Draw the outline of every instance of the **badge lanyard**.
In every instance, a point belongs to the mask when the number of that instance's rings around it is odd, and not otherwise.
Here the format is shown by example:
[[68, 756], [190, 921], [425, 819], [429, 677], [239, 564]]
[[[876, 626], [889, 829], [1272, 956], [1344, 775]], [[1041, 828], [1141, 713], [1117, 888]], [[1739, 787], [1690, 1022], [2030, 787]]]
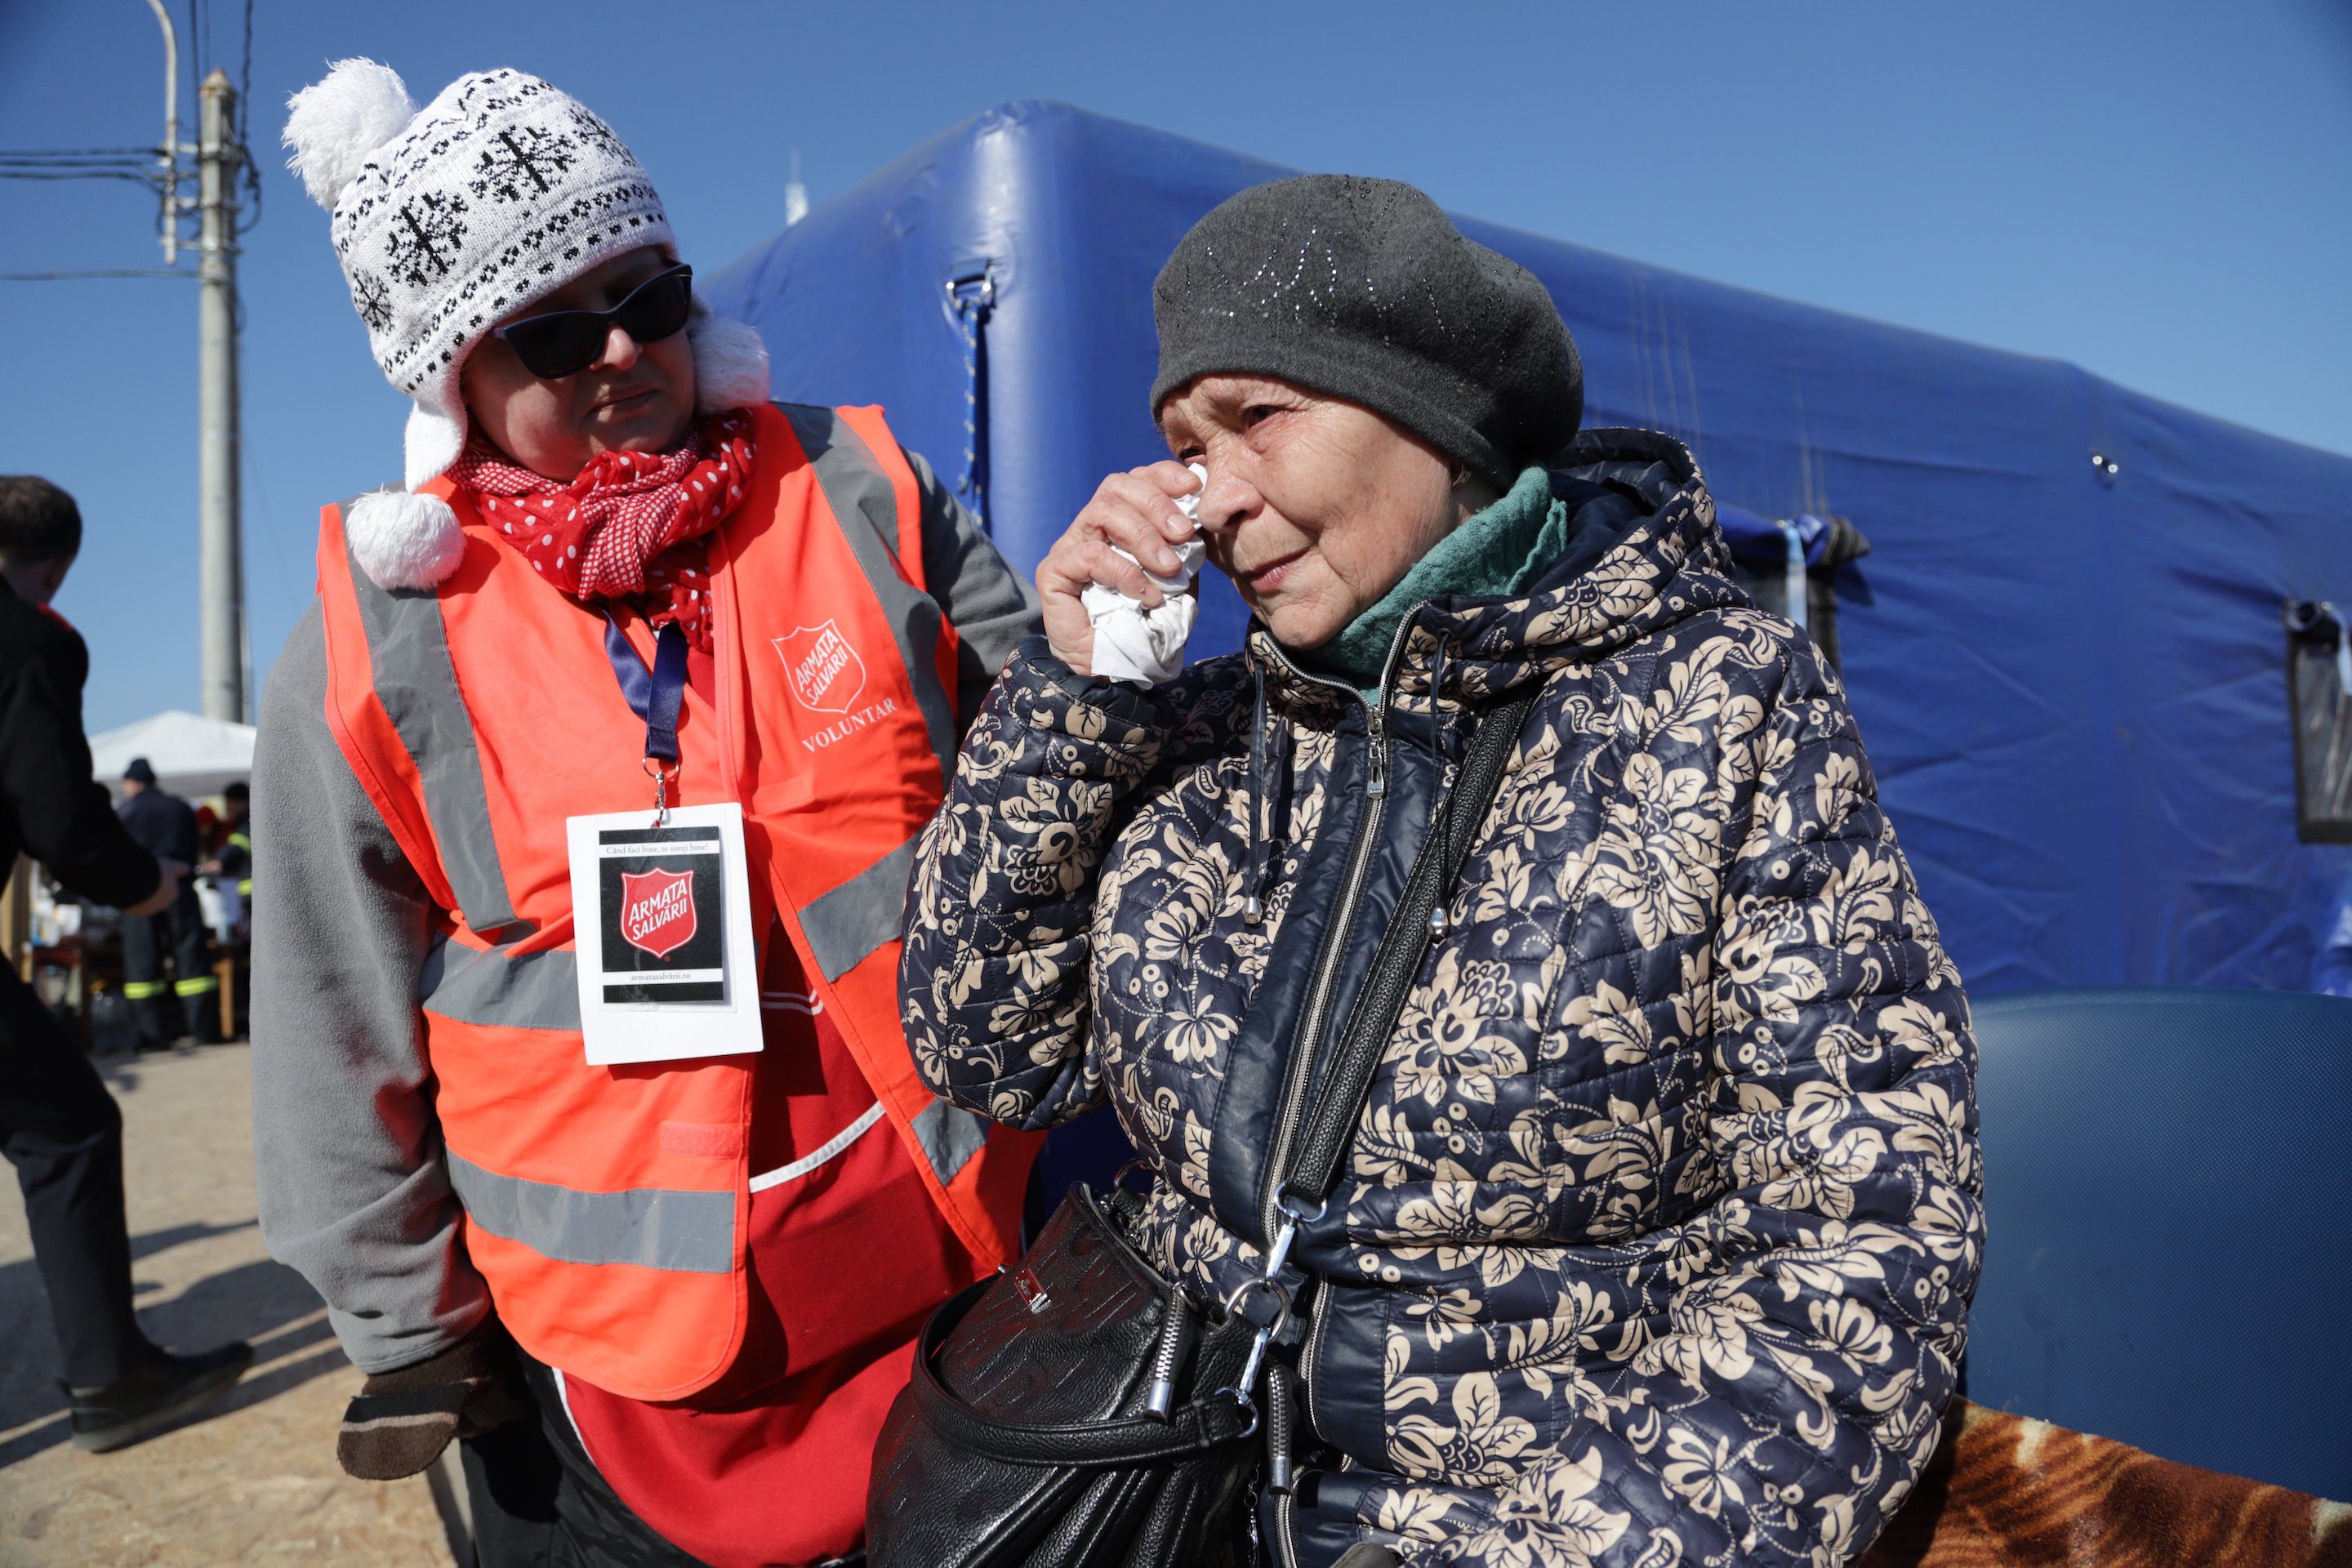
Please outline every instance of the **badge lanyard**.
[[688, 674], [688, 642], [682, 627], [674, 621], [657, 629], [656, 657], [650, 670], [635, 651], [614, 616], [608, 613], [604, 646], [625, 700], [647, 726], [643, 764], [656, 784], [655, 813], [657, 825], [668, 820], [668, 784], [678, 773], [680, 752], [676, 731]]
[[652, 821], [639, 810], [574, 816], [565, 818], [583, 1051], [591, 1068], [758, 1053], [765, 1042], [751, 916], [743, 809], [733, 801], [695, 805], [675, 800], [681, 757], [678, 727], [689, 659], [686, 630], [676, 623], [656, 627], [651, 664], [638, 655], [611, 611], [604, 641], [623, 699], [646, 725], [643, 765], [656, 784]]

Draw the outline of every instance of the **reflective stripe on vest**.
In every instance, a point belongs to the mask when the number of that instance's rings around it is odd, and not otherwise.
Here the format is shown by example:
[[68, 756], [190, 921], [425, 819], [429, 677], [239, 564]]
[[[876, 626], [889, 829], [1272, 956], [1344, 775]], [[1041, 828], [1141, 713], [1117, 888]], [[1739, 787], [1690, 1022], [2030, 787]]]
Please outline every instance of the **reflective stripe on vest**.
[[509, 892], [485, 805], [482, 768], [472, 725], [458, 689], [437, 596], [430, 590], [389, 590], [380, 587], [352, 561], [348, 571], [368, 642], [374, 692], [416, 770], [443, 870], [467, 927], [489, 939], [523, 934]]
[[623, 1264], [700, 1273], [728, 1274], [736, 1267], [733, 1193], [637, 1189], [611, 1193], [589, 1192], [491, 1173], [452, 1152], [446, 1155], [451, 1183], [471, 1222], [492, 1234], [522, 1244], [553, 1261], [584, 1265]]
[[907, 894], [915, 862], [917, 845], [912, 839], [848, 881], [812, 901], [800, 912], [803, 929], [825, 980], [837, 980], [887, 943], [899, 939]]
[[[829, 409], [784, 405], [783, 410], [892, 629], [899, 658], [908, 671], [924, 672], [936, 668], [943, 619], [936, 601], [901, 577], [896, 562], [898, 506], [893, 485], [858, 434]], [[934, 684], [918, 679], [914, 689], [932, 744], [940, 760], [942, 787], [951, 780], [961, 738], [951, 681]], [[907, 879], [902, 873], [898, 891], [902, 904]], [[893, 935], [895, 939], [898, 910], [893, 910]], [[830, 972], [832, 979], [851, 965]]]
[[985, 1145], [992, 1125], [986, 1119], [941, 1099], [936, 1100], [914, 1121], [914, 1130], [934, 1173], [944, 1184], [951, 1181]]
[[575, 953], [570, 950], [550, 950], [514, 956], [503, 949], [474, 950], [441, 938], [429, 948], [419, 979], [419, 1002], [425, 1011], [457, 1023], [493, 1026], [571, 1031], [581, 1029]]
[[[420, 1004], [425, 1011], [452, 1021], [488, 1026], [574, 1031], [580, 1029], [575, 953], [565, 949], [510, 956], [498, 949], [473, 950], [444, 939], [436, 942], [427, 954], [420, 978]], [[915, 1131], [935, 1176], [945, 1185], [985, 1146], [990, 1122], [941, 1099], [915, 1120]], [[529, 1235], [491, 1228], [555, 1258]], [[808, 928], [814, 943], [817, 927]], [[894, 902], [890, 920], [898, 920]]]

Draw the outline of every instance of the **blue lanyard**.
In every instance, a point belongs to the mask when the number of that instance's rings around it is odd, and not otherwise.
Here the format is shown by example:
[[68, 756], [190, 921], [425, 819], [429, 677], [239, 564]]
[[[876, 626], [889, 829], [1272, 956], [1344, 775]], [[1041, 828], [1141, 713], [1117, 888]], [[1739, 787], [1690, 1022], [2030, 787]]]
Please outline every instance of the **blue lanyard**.
[[631, 710], [646, 723], [646, 758], [675, 765], [681, 756], [676, 731], [688, 669], [688, 641], [681, 626], [673, 621], [657, 631], [656, 657], [650, 670], [636, 653], [615, 618], [608, 614], [604, 645], [620, 689]]

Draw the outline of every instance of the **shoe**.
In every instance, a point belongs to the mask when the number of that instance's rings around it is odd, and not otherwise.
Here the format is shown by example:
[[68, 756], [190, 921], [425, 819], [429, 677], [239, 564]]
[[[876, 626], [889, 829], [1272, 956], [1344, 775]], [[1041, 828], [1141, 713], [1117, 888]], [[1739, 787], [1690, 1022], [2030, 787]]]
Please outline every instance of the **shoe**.
[[226, 1394], [253, 1363], [253, 1350], [247, 1342], [237, 1342], [188, 1356], [159, 1350], [155, 1358], [138, 1371], [109, 1385], [90, 1389], [67, 1388], [74, 1445], [89, 1452], [108, 1452], [141, 1441], [184, 1415]]

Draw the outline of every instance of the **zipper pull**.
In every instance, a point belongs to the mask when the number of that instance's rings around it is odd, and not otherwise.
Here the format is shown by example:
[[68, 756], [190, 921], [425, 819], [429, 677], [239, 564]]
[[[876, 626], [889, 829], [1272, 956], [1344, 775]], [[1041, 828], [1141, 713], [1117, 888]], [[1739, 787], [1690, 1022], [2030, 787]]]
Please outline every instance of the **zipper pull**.
[[1368, 722], [1368, 738], [1370, 773], [1369, 795], [1375, 798], [1384, 796], [1388, 786], [1388, 761], [1384, 732], [1384, 724], [1381, 712], [1374, 709]]

